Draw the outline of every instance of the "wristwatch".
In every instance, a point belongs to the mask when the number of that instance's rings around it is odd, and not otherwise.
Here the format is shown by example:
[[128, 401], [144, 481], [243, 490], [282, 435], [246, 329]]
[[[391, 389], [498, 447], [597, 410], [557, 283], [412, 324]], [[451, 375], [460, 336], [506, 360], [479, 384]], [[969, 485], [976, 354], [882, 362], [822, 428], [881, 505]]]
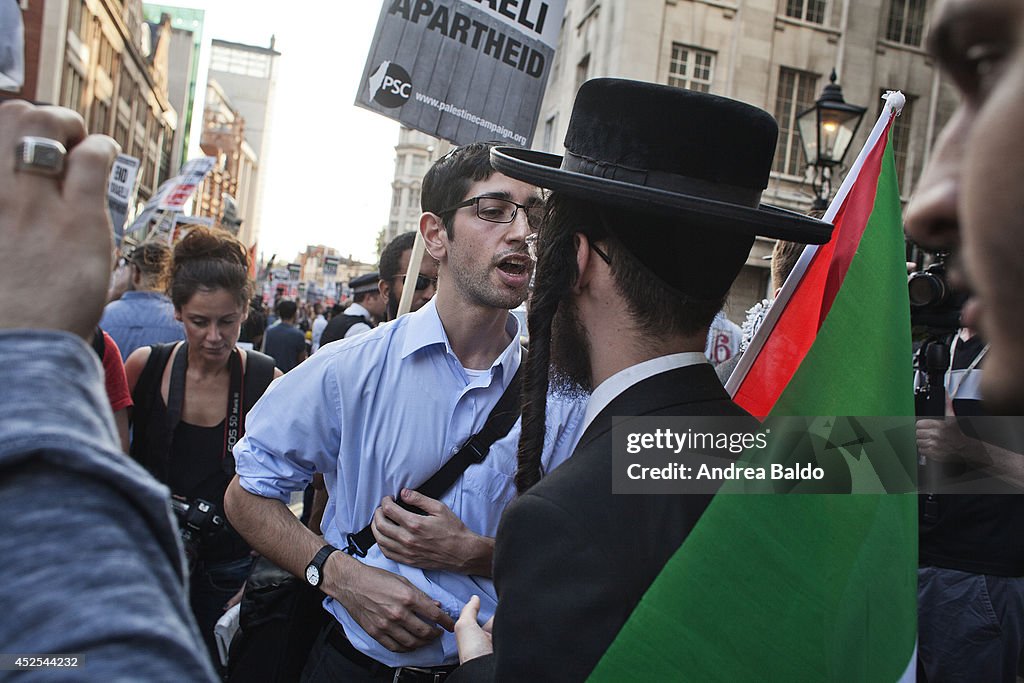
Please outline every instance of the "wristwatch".
[[305, 568], [305, 577], [308, 584], [317, 589], [323, 582], [323, 567], [327, 559], [332, 553], [339, 549], [329, 544], [321, 548]]

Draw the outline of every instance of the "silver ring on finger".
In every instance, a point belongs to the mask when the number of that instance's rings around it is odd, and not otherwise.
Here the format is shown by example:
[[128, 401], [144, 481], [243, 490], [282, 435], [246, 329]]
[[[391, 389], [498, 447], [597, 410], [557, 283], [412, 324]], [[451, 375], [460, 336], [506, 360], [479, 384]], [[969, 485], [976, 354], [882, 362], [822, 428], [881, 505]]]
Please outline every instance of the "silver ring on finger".
[[66, 149], [62, 143], [50, 138], [34, 136], [23, 136], [17, 144], [15, 170], [28, 172], [51, 177], [59, 177], [63, 174]]

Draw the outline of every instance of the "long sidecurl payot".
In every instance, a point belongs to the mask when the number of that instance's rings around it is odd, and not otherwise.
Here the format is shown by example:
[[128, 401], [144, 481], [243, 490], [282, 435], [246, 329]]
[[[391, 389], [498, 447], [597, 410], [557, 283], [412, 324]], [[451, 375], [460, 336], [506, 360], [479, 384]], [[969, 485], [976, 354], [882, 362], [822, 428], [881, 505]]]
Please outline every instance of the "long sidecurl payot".
[[[539, 262], [546, 266], [537, 271], [528, 317], [530, 336], [530, 349], [525, 367], [523, 390], [522, 428], [517, 457], [516, 488], [520, 495], [540, 481], [542, 475], [541, 458], [545, 438], [547, 394], [550, 380], [551, 343], [553, 319], [558, 308], [567, 298], [571, 288], [578, 277], [574, 233], [568, 230], [552, 233], [542, 228], [543, 239], [539, 243]], [[552, 225], [551, 217], [558, 204], [549, 204], [544, 226]]]

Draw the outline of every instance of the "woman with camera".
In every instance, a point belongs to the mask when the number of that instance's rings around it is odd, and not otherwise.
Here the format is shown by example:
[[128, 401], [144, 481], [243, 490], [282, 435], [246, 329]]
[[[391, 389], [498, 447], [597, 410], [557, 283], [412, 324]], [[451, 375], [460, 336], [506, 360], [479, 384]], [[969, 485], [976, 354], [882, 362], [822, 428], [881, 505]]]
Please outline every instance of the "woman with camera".
[[190, 603], [214, 663], [218, 662], [214, 625], [245, 582], [253, 561], [249, 546], [223, 517], [223, 495], [234, 474], [233, 446], [243, 432], [245, 415], [273, 378], [281, 374], [267, 355], [235, 347], [254, 287], [248, 277], [247, 249], [229, 233], [218, 229], [196, 228], [189, 232], [174, 248], [170, 292], [176, 318], [184, 324], [185, 341], [138, 348], [126, 360], [126, 370], [135, 403], [131, 455], [171, 490], [191, 569]]

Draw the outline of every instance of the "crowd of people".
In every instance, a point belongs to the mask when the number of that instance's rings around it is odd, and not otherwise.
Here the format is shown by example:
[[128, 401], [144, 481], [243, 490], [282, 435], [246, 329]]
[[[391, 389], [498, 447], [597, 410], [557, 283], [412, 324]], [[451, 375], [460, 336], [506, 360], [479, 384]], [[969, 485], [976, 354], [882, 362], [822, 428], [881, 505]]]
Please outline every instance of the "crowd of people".
[[[423, 178], [421, 225], [385, 247], [376, 272], [350, 281], [354, 303], [328, 311], [281, 298], [266, 312], [248, 277], [248, 251], [229, 232], [197, 227], [172, 247], [147, 241], [113, 266], [104, 184], [117, 147], [70, 110], [11, 101], [0, 106], [0, 148], [18, 153], [0, 172], [0, 382], [4, 387], [0, 452], [0, 606], [0, 639], [6, 652], [81, 656], [80, 679], [219, 680], [229, 675], [215, 643], [216, 625], [233, 605], [253, 597], [247, 581], [258, 558], [293, 576], [291, 588], [314, 595], [322, 621], [283, 680], [583, 680], [591, 673], [666, 562], [694, 529], [714, 495], [612, 495], [613, 416], [725, 416], [754, 420], [731, 400], [712, 364], [740, 353], [723, 339], [753, 332], [759, 311], [742, 331], [720, 322], [725, 298], [757, 235], [782, 239], [775, 252], [780, 283], [800, 246], [829, 240], [830, 224], [761, 204], [776, 145], [777, 123], [756, 107], [708, 94], [636, 81], [594, 78], [580, 87], [561, 157], [483, 142], [458, 147], [435, 163]], [[942, 0], [936, 9], [929, 48], [962, 91], [963, 103], [941, 135], [906, 215], [906, 231], [922, 247], [948, 252], [972, 298], [954, 342], [945, 385], [950, 414], [1021, 415], [1024, 407], [1022, 220], [1018, 143], [1004, 136], [1024, 104], [1024, 7], [1007, 0]], [[1024, 642], [1024, 564], [1018, 540], [1019, 497], [922, 497], [918, 676], [923, 680], [1016, 681]], [[926, 460], [973, 462], [1019, 487], [1024, 484], [1019, 452], [958, 433], [956, 424], [937, 416], [918, 424], [919, 451]], [[529, 298], [529, 350], [511, 311]], [[418, 239], [425, 248], [415, 284], [406, 275]], [[288, 506], [304, 490], [310, 507], [304, 524]], [[43, 283], [37, 273], [54, 261], [64, 264], [60, 278]], [[403, 293], [413, 312], [398, 316]]]

